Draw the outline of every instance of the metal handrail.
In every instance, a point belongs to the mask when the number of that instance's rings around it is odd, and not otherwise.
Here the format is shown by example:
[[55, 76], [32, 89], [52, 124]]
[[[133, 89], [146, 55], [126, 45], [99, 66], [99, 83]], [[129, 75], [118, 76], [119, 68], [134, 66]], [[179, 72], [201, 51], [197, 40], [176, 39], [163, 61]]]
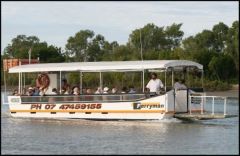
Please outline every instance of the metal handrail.
[[207, 97], [212, 98], [212, 115], [214, 115], [215, 106], [214, 108], [215, 102], [215, 98], [220, 98], [224, 99], [224, 113], [223, 111], [224, 115], [227, 115], [226, 111], [227, 107], [226, 105], [227, 103], [227, 97], [223, 96], [225, 97], [221, 96], [194, 96], [196, 95], [192, 96], [190, 94], [189, 99], [190, 103], [189, 107], [190, 109], [189, 108], [189, 113], [192, 114], [191, 109], [191, 103], [192, 105], [191, 98], [193, 97], [197, 97], [202, 99], [201, 104], [201, 113], [202, 115], [204, 111], [203, 108], [204, 104], [203, 99], [204, 98], [206, 99]]
[[[142, 100], [147, 98], [147, 95], [145, 94], [88, 94], [84, 95], [60, 95], [42, 96], [21, 96], [22, 102], [27, 104], [30, 103], [40, 103], [38, 102], [45, 103], [53, 103], [51, 102], [59, 103], [63, 103], [86, 102], [116, 102], [123, 101], [121, 102], [131, 101], [135, 101]], [[68, 98], [64, 100], [63, 100], [60, 98]], [[32, 99], [34, 100], [29, 101], [27, 100]], [[81, 99], [76, 99], [76, 98], [80, 98]], [[70, 98], [72, 99], [67, 99]], [[100, 96], [100, 100], [99, 98]], [[114, 97], [116, 98], [113, 98]], [[90, 99], [87, 99], [88, 98]], [[38, 101], [35, 101], [36, 100]], [[53, 101], [50, 101], [51, 100]]]

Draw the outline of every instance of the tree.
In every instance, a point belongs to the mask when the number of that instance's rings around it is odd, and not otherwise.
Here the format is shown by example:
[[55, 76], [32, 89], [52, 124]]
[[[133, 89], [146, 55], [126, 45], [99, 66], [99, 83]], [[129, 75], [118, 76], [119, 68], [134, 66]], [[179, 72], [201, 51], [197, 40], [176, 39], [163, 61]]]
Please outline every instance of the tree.
[[33, 58], [37, 59], [38, 56], [40, 58], [40, 62], [63, 62], [64, 60], [64, 58], [61, 53], [61, 49], [58, 48], [51, 45], [49, 47], [48, 44], [45, 42], [40, 42], [40, 40], [39, 38], [35, 36], [31, 36], [27, 37], [26, 35], [18, 35], [17, 37], [12, 39], [12, 43], [7, 46], [4, 50], [4, 57], [7, 58], [14, 58], [25, 59], [29, 58], [29, 56], [28, 52], [31, 47], [32, 51], [31, 54], [31, 58]]
[[220, 56], [214, 56], [209, 63], [208, 67], [209, 67], [210, 72], [214, 75], [219, 79], [229, 81], [231, 77], [233, 77], [235, 75], [236, 71], [234, 64], [234, 63], [233, 59], [229, 56], [225, 56], [221, 54]]
[[[239, 73], [239, 21], [234, 21], [231, 28], [229, 28], [227, 35], [226, 44], [227, 46], [224, 53], [227, 55], [228, 55], [234, 60], [236, 71], [237, 69], [237, 73]], [[238, 77], [238, 74], [237, 75]]]
[[[144, 52], [149, 51], [149, 50], [152, 51], [152, 50], [156, 51], [163, 50], [167, 51], [171, 51], [178, 46], [179, 46], [182, 39], [182, 37], [184, 33], [180, 29], [182, 25], [183, 24], [177, 24], [173, 23], [171, 26], [167, 26], [165, 30], [164, 27], [159, 27], [155, 25], [152, 23], [149, 24], [145, 25], [143, 28], [137, 29], [133, 31], [132, 32], [129, 37], [129, 45], [135, 48], [139, 48], [141, 47], [140, 40], [142, 43], [142, 48]], [[141, 35], [141, 39], [140, 37]]]
[[178, 24], [173, 23], [171, 26], [167, 26], [166, 30], [165, 31], [167, 43], [167, 49], [173, 50], [173, 49], [177, 48], [180, 44], [181, 41], [184, 34], [184, 32], [180, 30], [180, 29], [182, 25], [182, 23]]
[[67, 54], [72, 57], [74, 57], [74, 61], [88, 61], [88, 56], [87, 51], [89, 44], [90, 40], [93, 38], [94, 34], [94, 32], [90, 30], [82, 30], [78, 32], [77, 32], [73, 38], [71, 35], [67, 41], [66, 48]]
[[228, 32], [228, 28], [229, 30], [228, 26], [221, 22], [218, 24], [213, 26], [213, 27], [212, 31], [214, 35], [214, 48], [216, 52], [223, 52], [226, 45], [227, 36]]

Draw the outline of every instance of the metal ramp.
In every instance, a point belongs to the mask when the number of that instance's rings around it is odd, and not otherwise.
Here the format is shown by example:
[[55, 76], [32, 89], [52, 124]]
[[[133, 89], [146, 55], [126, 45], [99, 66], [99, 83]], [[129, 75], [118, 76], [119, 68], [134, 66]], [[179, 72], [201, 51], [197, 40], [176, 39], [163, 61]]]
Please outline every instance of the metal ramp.
[[209, 113], [204, 114], [194, 113], [191, 114], [187, 113], [180, 113], [178, 114], [174, 114], [174, 117], [179, 119], [188, 120], [202, 120], [217, 119], [221, 119], [233, 117], [235, 117], [238, 115], [228, 115], [218, 114], [220, 113], [216, 114], [213, 115]]
[[[176, 113], [175, 112], [174, 117], [182, 120], [202, 120], [217, 119], [221, 119], [233, 117], [235, 117], [238, 115], [233, 115], [227, 114], [227, 97], [217, 96], [194, 96], [190, 95], [189, 98], [189, 105], [188, 112], [184, 113]], [[194, 104], [195, 105], [199, 105], [197, 106], [201, 109], [197, 111], [196, 110], [192, 110]]]

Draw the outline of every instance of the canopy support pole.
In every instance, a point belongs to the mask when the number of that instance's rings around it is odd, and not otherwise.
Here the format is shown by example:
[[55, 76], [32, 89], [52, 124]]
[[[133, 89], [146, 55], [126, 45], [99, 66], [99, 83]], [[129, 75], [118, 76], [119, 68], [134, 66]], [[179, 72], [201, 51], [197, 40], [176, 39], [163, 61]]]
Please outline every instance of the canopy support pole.
[[174, 68], [172, 66], [172, 87], [174, 87]]
[[6, 71], [4, 69], [4, 95], [3, 102], [5, 105], [5, 98], [7, 94], [6, 93]]
[[144, 94], [145, 86], [145, 80], [143, 79], [145, 79], [144, 75], [145, 73], [143, 68], [142, 77], [142, 86], [143, 84], [142, 89]]
[[26, 88], [25, 85], [25, 72], [23, 76], [24, 76], [24, 88]]
[[60, 82], [60, 95], [62, 92], [61, 81], [62, 81], [61, 76], [62, 78], [61, 72], [60, 70], [60, 80], [59, 78]]
[[[22, 72], [20, 72], [20, 89], [19, 93], [22, 94]], [[21, 61], [19, 62], [20, 64], [21, 67]]]
[[99, 73], [100, 80], [99, 85], [102, 90], [103, 85], [102, 72], [99, 72]]
[[80, 94], [82, 94], [82, 72], [80, 72]]
[[[189, 72], [189, 67], [186, 67], [187, 77], [186, 75], [187, 82], [187, 86], [190, 87]], [[185, 79], [185, 81], [186, 81], [186, 80]]]
[[21, 95], [22, 93], [23, 84], [22, 86], [23, 83], [22, 76], [22, 72], [20, 73], [21, 75], [21, 88], [20, 86], [21, 90], [20, 89], [21, 93], [20, 91]]
[[201, 80], [202, 84], [202, 89], [203, 87], [203, 82], [204, 72], [202, 68]]
[[19, 83], [18, 92], [20, 95], [20, 71], [19, 74]]
[[166, 91], [166, 77], [167, 67], [165, 70], [165, 93]]

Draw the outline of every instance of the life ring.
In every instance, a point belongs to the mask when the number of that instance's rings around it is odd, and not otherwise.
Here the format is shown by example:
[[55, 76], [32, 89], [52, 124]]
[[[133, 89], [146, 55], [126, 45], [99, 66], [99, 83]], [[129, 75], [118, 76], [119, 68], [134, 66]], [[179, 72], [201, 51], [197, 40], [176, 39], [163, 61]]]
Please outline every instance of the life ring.
[[48, 87], [50, 83], [50, 80], [49, 76], [45, 73], [43, 73], [39, 75], [37, 79], [37, 83], [39, 84], [40, 88], [44, 88], [43, 89]]

